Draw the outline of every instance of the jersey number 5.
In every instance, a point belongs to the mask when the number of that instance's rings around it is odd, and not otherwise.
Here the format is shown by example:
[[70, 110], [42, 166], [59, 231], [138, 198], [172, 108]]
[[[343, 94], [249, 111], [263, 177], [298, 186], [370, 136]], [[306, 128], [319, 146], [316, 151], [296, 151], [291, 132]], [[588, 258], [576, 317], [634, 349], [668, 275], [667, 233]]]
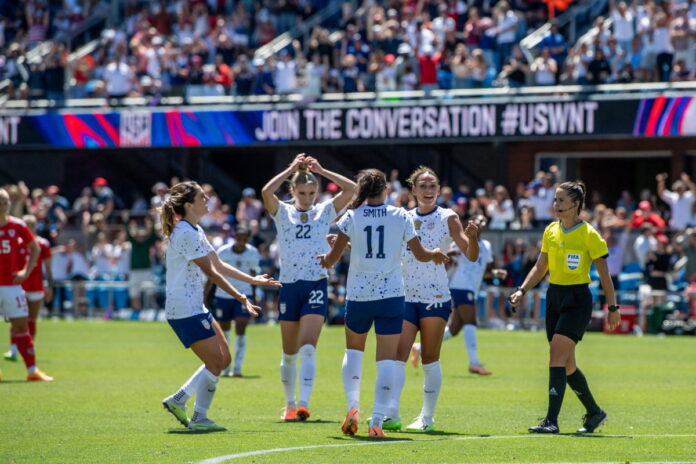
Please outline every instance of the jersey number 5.
[[296, 225], [296, 238], [299, 239], [311, 239], [310, 235], [311, 227], [310, 225]]
[[[381, 225], [375, 228], [378, 236], [378, 251], [376, 255], [377, 259], [385, 259], [384, 248], [384, 225]], [[366, 226], [364, 230], [367, 236], [367, 252], [365, 258], [369, 259], [373, 258], [372, 228], [373, 226]]]
[[10, 240], [2, 240], [2, 248], [1, 250], [2, 254], [9, 254], [11, 251]]

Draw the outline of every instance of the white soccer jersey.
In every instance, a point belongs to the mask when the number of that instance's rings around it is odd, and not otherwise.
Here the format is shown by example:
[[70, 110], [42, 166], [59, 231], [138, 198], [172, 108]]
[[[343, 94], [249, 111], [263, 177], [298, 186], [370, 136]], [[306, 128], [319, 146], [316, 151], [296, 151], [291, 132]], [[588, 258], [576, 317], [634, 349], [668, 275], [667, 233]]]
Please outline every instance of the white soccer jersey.
[[166, 257], [166, 295], [165, 310], [167, 319], [180, 319], [208, 312], [204, 305], [204, 283], [203, 272], [192, 260], [206, 256], [214, 250], [208, 241], [203, 230], [200, 226], [195, 226], [184, 220], [180, 220], [175, 226], [170, 237]]
[[404, 209], [386, 205], [373, 206], [364, 205], [354, 210], [349, 210], [341, 219], [338, 224], [339, 229], [351, 239], [351, 251], [347, 287], [347, 301], [367, 301], [380, 300], [393, 297], [404, 296], [403, 272], [401, 262], [402, 253], [406, 243], [417, 236], [414, 225], [409, 215]]
[[315, 205], [307, 211], [300, 211], [293, 205], [281, 202], [276, 213], [273, 217], [277, 230], [277, 236], [280, 252], [280, 283], [292, 283], [300, 280], [311, 281], [319, 280], [328, 276], [327, 271], [320, 266], [317, 255], [327, 252], [329, 248], [325, 237], [329, 233], [331, 224], [337, 216], [332, 199]]
[[464, 256], [460, 256], [457, 265], [455, 273], [451, 276], [449, 288], [459, 290], [467, 290], [477, 292], [482, 282], [485, 271], [488, 264], [494, 262], [490, 242], [482, 239], [478, 241], [480, 250], [478, 259], [474, 262], [472, 262]]
[[[444, 265], [437, 265], [433, 262], [419, 262], [407, 247], [404, 250], [402, 259], [403, 265], [406, 301], [422, 303], [444, 302], [450, 299], [448, 276]], [[407, 211], [413, 221], [416, 232], [423, 247], [429, 249], [439, 248], [447, 252], [452, 242], [450, 235], [448, 222], [449, 218], [457, 215], [453, 210], [440, 207], [436, 207], [432, 212], [422, 215], [415, 209]]]
[[[245, 273], [249, 274], [253, 271], [257, 273], [259, 269], [260, 255], [257, 249], [251, 245], [246, 244], [245, 249], [240, 253], [236, 253], [233, 249], [234, 241], [219, 248], [217, 252], [221, 260]], [[241, 293], [248, 296], [253, 296], [252, 285], [248, 283], [224, 276], [227, 281]], [[217, 287], [215, 296], [221, 298], [226, 298], [231, 299], [233, 297], [219, 287]]]

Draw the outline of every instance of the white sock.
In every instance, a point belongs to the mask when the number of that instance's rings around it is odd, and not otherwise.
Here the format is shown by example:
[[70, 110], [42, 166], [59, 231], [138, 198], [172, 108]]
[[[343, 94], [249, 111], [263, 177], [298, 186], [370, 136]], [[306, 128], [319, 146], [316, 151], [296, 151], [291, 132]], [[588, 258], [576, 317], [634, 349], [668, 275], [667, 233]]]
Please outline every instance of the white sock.
[[283, 387], [286, 399], [286, 405], [291, 406], [295, 405], [296, 366], [297, 354], [293, 354], [291, 355], [283, 353], [280, 366], [281, 382], [283, 383]]
[[429, 364], [423, 364], [424, 380], [424, 384], [423, 405], [421, 415], [425, 423], [432, 424], [434, 417], [434, 412], [441, 387], [442, 381], [442, 372], [439, 360]]
[[346, 349], [343, 360], [342, 369], [342, 375], [345, 395], [347, 403], [347, 411], [353, 408], [359, 409], [360, 389], [362, 369], [362, 363], [364, 352], [358, 350]]
[[479, 361], [477, 353], [476, 330], [476, 326], [471, 324], [464, 325], [464, 334], [465, 344], [467, 351], [469, 359], [469, 366], [479, 366]]
[[243, 360], [245, 355], [246, 349], [246, 335], [236, 335], [236, 343], [234, 363], [234, 373], [241, 374], [241, 368]]
[[405, 370], [406, 362], [398, 361], [394, 361], [394, 380], [392, 397], [387, 415], [392, 418], [400, 419], [400, 399], [403, 388], [405, 384]]
[[299, 348], [300, 364], [300, 387], [299, 404], [307, 408], [312, 391], [316, 369], [316, 348], [310, 344], [306, 344]]
[[201, 365], [194, 373], [176, 393], [167, 398], [181, 404], [185, 404], [190, 397], [197, 391], [197, 387], [201, 378], [202, 378], [203, 374], [202, 375], [203, 370], [206, 370], [205, 365]]
[[207, 413], [213, 399], [216, 389], [216, 385], [219, 379], [219, 377], [215, 375], [207, 369], [203, 369], [200, 381], [198, 383], [196, 391], [196, 397], [194, 406], [195, 418], [199, 420], [207, 417]]
[[453, 337], [452, 332], [451, 334], [450, 327], [446, 325], [443, 337], [443, 341], [445, 341]]
[[16, 344], [11, 344], [9, 352], [11, 353], [11, 355], [16, 357], [18, 354], [18, 349]]
[[372, 423], [374, 425], [381, 426], [383, 419], [389, 411], [389, 406], [391, 403], [394, 389], [395, 365], [396, 361], [392, 360], [383, 360], [377, 362], [377, 374], [375, 384], [375, 392], [373, 408]]

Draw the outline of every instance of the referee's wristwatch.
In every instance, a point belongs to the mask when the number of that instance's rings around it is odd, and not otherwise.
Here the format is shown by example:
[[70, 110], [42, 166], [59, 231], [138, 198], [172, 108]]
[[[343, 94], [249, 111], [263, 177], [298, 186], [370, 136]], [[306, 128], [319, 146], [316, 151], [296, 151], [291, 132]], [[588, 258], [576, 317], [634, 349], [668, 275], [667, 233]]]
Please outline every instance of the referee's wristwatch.
[[608, 311], [613, 313], [614, 312], [618, 311], [620, 307], [618, 306], [620, 305], [611, 305], [609, 306], [608, 307]]
[[526, 294], [526, 290], [521, 286], [518, 286], [515, 290], [516, 293], [518, 291], [521, 292], [523, 296], [524, 295]]

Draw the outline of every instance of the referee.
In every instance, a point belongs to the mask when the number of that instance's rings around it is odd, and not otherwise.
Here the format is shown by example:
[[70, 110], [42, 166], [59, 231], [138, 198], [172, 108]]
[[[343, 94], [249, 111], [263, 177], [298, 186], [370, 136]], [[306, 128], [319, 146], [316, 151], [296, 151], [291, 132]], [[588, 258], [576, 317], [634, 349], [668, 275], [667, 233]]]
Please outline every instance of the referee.
[[509, 301], [513, 307], [519, 305], [526, 291], [535, 287], [544, 277], [548, 268], [550, 275], [546, 303], [546, 326], [547, 338], [550, 343], [549, 394], [548, 411], [544, 420], [528, 430], [533, 433], [559, 433], [558, 419], [567, 383], [577, 395], [587, 411], [578, 433], [591, 433], [607, 419], [607, 414], [595, 402], [583, 373], [576, 366], [575, 347], [582, 338], [591, 318], [592, 308], [592, 298], [588, 285], [590, 281], [590, 266], [594, 261], [608, 305], [608, 324], [611, 331], [618, 326], [620, 319], [613, 285], [606, 261], [608, 254], [607, 244], [593, 227], [580, 219], [579, 215], [585, 205], [586, 189], [581, 181], [563, 183], [555, 190], [554, 211], [558, 219], [547, 227], [544, 232], [541, 251], [536, 263], [520, 286], [510, 296]]

